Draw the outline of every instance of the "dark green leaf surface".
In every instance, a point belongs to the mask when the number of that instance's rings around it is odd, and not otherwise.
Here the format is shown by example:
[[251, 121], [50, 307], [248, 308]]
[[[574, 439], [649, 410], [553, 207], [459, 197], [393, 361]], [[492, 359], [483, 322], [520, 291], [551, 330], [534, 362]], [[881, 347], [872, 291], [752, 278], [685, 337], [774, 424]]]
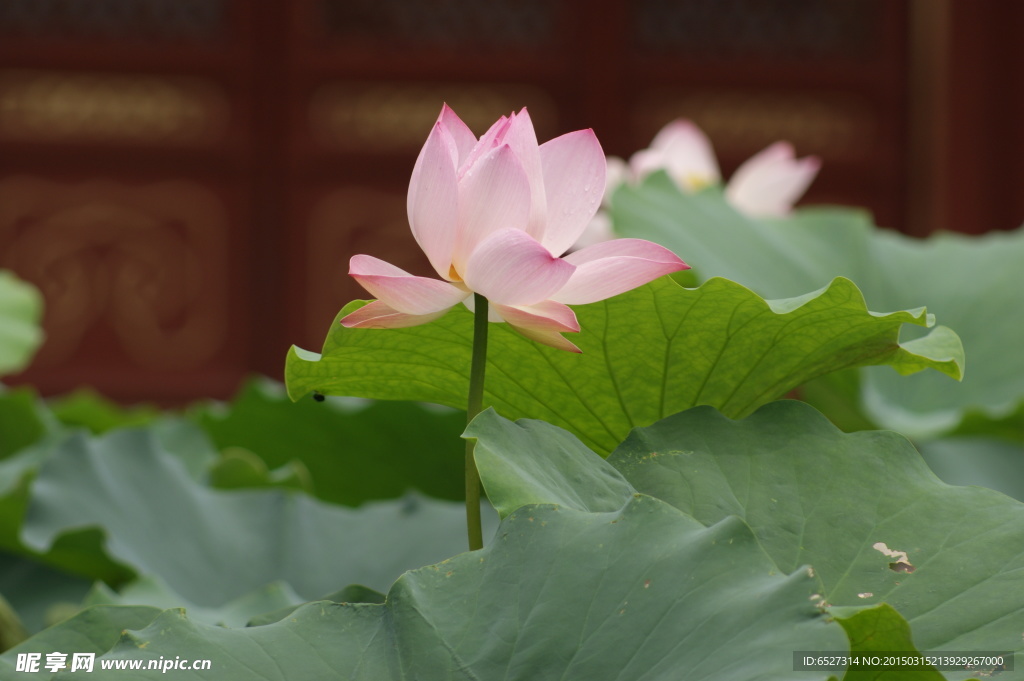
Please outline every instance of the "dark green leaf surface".
[[[657, 496], [708, 525], [734, 515], [749, 523], [764, 548], [784, 573], [809, 563], [823, 582], [823, 597], [834, 606], [890, 603], [908, 620], [920, 650], [1024, 650], [1024, 602], [1006, 595], [1024, 593], [1024, 504], [987, 489], [948, 486], [937, 479], [907, 439], [892, 432], [841, 433], [811, 407], [795, 401], [769, 404], [744, 421], [732, 421], [706, 407], [690, 410], [633, 433], [608, 460], [641, 492]], [[1024, 678], [1024, 668], [1002, 678]]]
[[[466, 436], [478, 438], [475, 453], [478, 467], [491, 500], [502, 514], [525, 503], [536, 503], [546, 500], [571, 508], [597, 510], [622, 504], [637, 492], [618, 472], [609, 461], [604, 461], [567, 432], [544, 422], [524, 419], [513, 423], [489, 411], [478, 416], [467, 430]], [[906, 620], [885, 604], [872, 608], [862, 609], [839, 621], [847, 632], [852, 653], [864, 653], [880, 650], [911, 652], [915, 650]], [[887, 676], [855, 671], [844, 675], [844, 681], [879, 678], [900, 679], [898, 673]], [[935, 671], [911, 673], [907, 678], [924, 679], [943, 679]], [[820, 596], [814, 600], [825, 602]]]
[[[733, 421], [703, 406], [635, 431], [602, 465], [594, 466], [595, 455], [558, 428], [538, 421], [509, 422], [493, 412], [484, 412], [472, 423], [467, 435], [476, 437], [481, 475], [491, 497], [500, 509], [547, 498], [572, 508], [614, 504], [613, 497], [626, 498], [635, 490], [658, 497], [711, 526], [733, 516], [745, 519], [782, 574], [809, 564], [822, 582], [819, 603], [835, 606], [873, 638], [850, 637], [855, 650], [935, 650], [1024, 650], [1024, 603], [1005, 594], [1024, 592], [1024, 505], [989, 490], [948, 486], [938, 481], [906, 439], [890, 432], [841, 433], [812, 408], [795, 401], [768, 404], [743, 421]], [[891, 614], [859, 615], [858, 609], [884, 603], [895, 607], [912, 626], [913, 642], [901, 617]], [[494, 466], [497, 457], [510, 459], [511, 463]], [[1003, 678], [1024, 678], [1022, 670]], [[514, 485], [505, 478], [519, 476]], [[966, 678], [950, 672], [948, 678]]]
[[[922, 309], [881, 315], [868, 312], [856, 287], [841, 278], [824, 289], [792, 299], [767, 302], [730, 280], [712, 279], [698, 289], [686, 289], [665, 278], [624, 294], [575, 309], [583, 331], [574, 339], [583, 354], [566, 353], [524, 339], [502, 324], [491, 324], [484, 400], [506, 416], [539, 418], [568, 429], [601, 454], [609, 452], [633, 428], [701, 403], [738, 418], [816, 376], [856, 365], [887, 364], [904, 374], [928, 367], [958, 378], [962, 361], [952, 333], [940, 326], [911, 349], [897, 344], [900, 327], [907, 323], [925, 326], [932, 322]], [[293, 400], [311, 392], [389, 399], [412, 399], [460, 407], [467, 398], [471, 332], [471, 313], [459, 306], [437, 321], [417, 327], [388, 330], [347, 329], [335, 323], [320, 355], [292, 347], [286, 366], [287, 386]], [[344, 315], [362, 303], [347, 305]]]
[[[20, 400], [14, 413], [26, 417], [35, 434], [41, 426], [43, 432], [36, 442], [0, 462], [0, 547], [12, 553], [31, 556], [47, 565], [61, 569], [79, 577], [103, 580], [116, 585], [131, 577], [132, 571], [107, 555], [102, 547], [103, 535], [98, 528], [68, 528], [43, 554], [25, 545], [21, 538], [23, 520], [34, 493], [37, 473], [41, 466], [57, 453], [67, 451], [69, 435], [42, 403], [35, 401], [26, 407]], [[172, 418], [162, 418], [148, 427], [147, 436], [167, 457], [175, 458], [192, 479], [198, 480], [216, 455], [203, 435], [195, 426]], [[94, 493], [104, 494], [107, 488], [101, 485]], [[73, 480], [69, 480], [70, 489], [75, 489]], [[116, 492], [108, 492], [113, 498]]]
[[[841, 649], [846, 636], [817, 610], [808, 598], [818, 585], [804, 570], [788, 577], [777, 574], [745, 524], [732, 518], [707, 529], [658, 500], [638, 495], [615, 513], [588, 513], [552, 506], [525, 507], [506, 517], [488, 548], [405, 574], [391, 589], [385, 605], [311, 603], [275, 624], [245, 629], [224, 629], [196, 624], [178, 611], [167, 611], [142, 632], [127, 634], [104, 659], [154, 659], [182, 654], [212, 660], [211, 672], [175, 671], [175, 678], [259, 681], [274, 679], [344, 678], [377, 681], [412, 679], [517, 679], [544, 680], [645, 679], [649, 681], [765, 679], [826, 679], [826, 673], [792, 672], [792, 651], [806, 645], [814, 649]], [[94, 673], [95, 679], [156, 679], [160, 672], [128, 673]]]
[[331, 398], [319, 403], [308, 398], [292, 404], [280, 384], [264, 379], [252, 379], [229, 404], [205, 404], [193, 410], [193, 416], [219, 449], [244, 448], [262, 459], [269, 469], [278, 469], [298, 460], [310, 472], [314, 494], [325, 500], [353, 506], [374, 499], [396, 498], [413, 488], [435, 498], [458, 500], [464, 498], [462, 478], [463, 453], [459, 436], [465, 425], [465, 413], [413, 403], [372, 402]]
[[[226, 491], [203, 487], [185, 468], [180, 458], [165, 450], [150, 431], [125, 430], [94, 439], [78, 435], [66, 441], [42, 464], [33, 485], [21, 536], [26, 545], [40, 552], [65, 545], [60, 565], [76, 570], [87, 557], [107, 556], [141, 574], [161, 575], [169, 587], [191, 602], [215, 607], [271, 582], [285, 580], [304, 598], [313, 598], [354, 582], [385, 589], [401, 572], [455, 554], [465, 546], [463, 506], [411, 496], [401, 500], [368, 504], [356, 510], [334, 506], [299, 493], [277, 489]], [[72, 548], [65, 544], [83, 532], [94, 542]], [[105, 543], [102, 551], [94, 544], [97, 537]]]

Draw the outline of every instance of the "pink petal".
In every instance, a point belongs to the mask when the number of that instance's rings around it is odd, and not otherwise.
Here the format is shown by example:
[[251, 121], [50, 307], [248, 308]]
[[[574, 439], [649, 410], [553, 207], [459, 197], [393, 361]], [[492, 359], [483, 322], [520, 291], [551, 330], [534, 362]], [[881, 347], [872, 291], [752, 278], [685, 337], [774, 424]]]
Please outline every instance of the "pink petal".
[[609, 298], [647, 283], [663, 275], [690, 268], [678, 256], [662, 246], [640, 239], [617, 239], [589, 246], [566, 256], [565, 260], [578, 267], [565, 287], [551, 296], [552, 300], [568, 304], [585, 304]]
[[458, 153], [458, 159], [455, 165], [459, 168], [469, 155], [477, 143], [477, 139], [470, 129], [455, 113], [448, 105], [444, 104], [438, 120], [448, 131], [455, 143]]
[[466, 298], [469, 293], [448, 283], [429, 278], [414, 276], [384, 261], [365, 255], [355, 255], [350, 262], [350, 273], [364, 288], [381, 301], [397, 312], [409, 315], [427, 315], [446, 310]]
[[439, 121], [433, 128], [416, 161], [410, 183], [407, 200], [408, 217], [414, 237], [439, 275], [448, 279], [453, 247], [455, 243], [458, 207], [458, 189], [455, 166], [458, 151], [454, 140], [446, 127]]
[[488, 129], [470, 151], [469, 155], [464, 157], [458, 170], [460, 179], [487, 154], [503, 144], [503, 138], [511, 122], [508, 117], [502, 116]]
[[555, 332], [580, 332], [580, 327], [576, 316], [571, 308], [564, 304], [550, 300], [546, 300], [532, 305], [524, 305], [516, 306], [496, 304], [490, 306], [501, 319], [514, 326], [518, 327]]
[[531, 203], [528, 179], [518, 159], [508, 145], [502, 145], [477, 161], [459, 182], [458, 230], [452, 254], [452, 262], [459, 276], [464, 276], [468, 259], [479, 243], [500, 229], [524, 229], [528, 221]]
[[560, 334], [542, 331], [527, 329], [513, 326], [512, 328], [521, 335], [529, 339], [560, 350], [578, 353], [582, 352], [578, 347]]
[[505, 305], [529, 305], [545, 300], [565, 286], [573, 274], [575, 267], [564, 260], [552, 256], [547, 249], [525, 232], [513, 229], [503, 229], [492, 234], [473, 251], [466, 266], [465, 283], [470, 289], [483, 295], [490, 301]]
[[606, 163], [603, 151], [593, 131], [588, 129], [569, 133], [549, 141], [540, 146], [540, 151], [547, 202], [547, 222], [541, 242], [555, 255], [561, 255], [575, 243], [600, 206], [605, 191]]
[[502, 305], [494, 305], [490, 307], [516, 331], [529, 339], [563, 350], [579, 353], [579, 348], [559, 334], [563, 332], [578, 332], [580, 328], [574, 313], [567, 306], [551, 301], [544, 301], [535, 305], [518, 307]]
[[796, 161], [792, 146], [784, 142], [776, 142], [749, 159], [737, 169], [731, 178], [726, 189], [726, 197], [738, 210], [752, 216], [784, 216], [790, 212], [794, 203], [801, 197], [815, 177], [820, 167], [819, 159], [810, 156]]
[[695, 191], [707, 185], [720, 182], [721, 175], [711, 143], [701, 129], [689, 120], [679, 119], [668, 124], [656, 135], [649, 149], [638, 152], [630, 160], [631, 168], [638, 178], [642, 178], [657, 170], [664, 169], [681, 188], [687, 191]]
[[530, 216], [525, 230], [537, 240], [541, 240], [545, 227], [547, 213], [544, 180], [540, 152], [532, 121], [525, 106], [518, 115], [513, 113], [510, 118], [510, 122], [503, 139], [521, 163], [528, 179], [531, 197]]
[[398, 312], [388, 306], [378, 299], [345, 316], [340, 323], [348, 328], [363, 328], [370, 329], [403, 328], [424, 324], [435, 320], [443, 316], [449, 310], [445, 309], [431, 314], [419, 315], [411, 315]]

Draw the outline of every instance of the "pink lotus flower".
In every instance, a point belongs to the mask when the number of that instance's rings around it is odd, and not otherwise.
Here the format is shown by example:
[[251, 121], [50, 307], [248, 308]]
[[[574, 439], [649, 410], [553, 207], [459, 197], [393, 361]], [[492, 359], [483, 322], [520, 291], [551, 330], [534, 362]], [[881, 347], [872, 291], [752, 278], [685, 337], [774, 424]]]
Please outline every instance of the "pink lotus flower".
[[664, 169], [682, 190], [692, 192], [721, 182], [721, 173], [710, 140], [692, 121], [680, 119], [669, 123], [657, 133], [650, 146], [633, 154], [629, 161], [629, 167], [636, 182], [656, 171]]
[[527, 109], [498, 120], [479, 140], [446, 104], [415, 162], [408, 195], [408, 214], [413, 235], [442, 280], [415, 276], [372, 256], [356, 255], [350, 261], [350, 273], [377, 299], [340, 320], [348, 328], [399, 328], [422, 324], [439, 318], [460, 302], [472, 307], [474, 291], [489, 299], [489, 322], [506, 322], [525, 337], [557, 348], [579, 352], [561, 333], [581, 330], [570, 305], [595, 302], [635, 288], [660, 276], [689, 267], [669, 250], [638, 238], [603, 242], [560, 258], [577, 240], [597, 210], [605, 188], [606, 160], [592, 129], [576, 131], [539, 145]]
[[[721, 172], [710, 141], [700, 128], [689, 120], [679, 119], [669, 123], [658, 132], [649, 148], [638, 151], [631, 156], [628, 163], [617, 157], [608, 157], [609, 174], [601, 211], [597, 213], [576, 244], [577, 248], [615, 238], [611, 219], [606, 211], [610, 206], [611, 197], [620, 185], [638, 183], [653, 172], [664, 170], [682, 191], [691, 193], [722, 182]], [[818, 173], [821, 164], [817, 157], [795, 158], [793, 147], [788, 142], [776, 142], [744, 162], [735, 172], [726, 186], [725, 197], [734, 208], [750, 217], [782, 217], [788, 214]]]
[[[820, 169], [820, 161], [815, 157], [795, 158], [793, 147], [788, 142], [776, 142], [744, 162], [730, 178], [725, 191], [726, 197], [735, 208], [750, 216], [784, 216], [790, 212], [794, 203], [801, 197]], [[721, 174], [710, 142], [704, 133], [692, 122], [680, 119], [669, 123], [656, 135], [649, 148], [638, 152], [631, 157], [629, 165], [635, 179], [639, 180], [654, 171], [664, 169], [682, 190], [691, 192], [721, 182]]]

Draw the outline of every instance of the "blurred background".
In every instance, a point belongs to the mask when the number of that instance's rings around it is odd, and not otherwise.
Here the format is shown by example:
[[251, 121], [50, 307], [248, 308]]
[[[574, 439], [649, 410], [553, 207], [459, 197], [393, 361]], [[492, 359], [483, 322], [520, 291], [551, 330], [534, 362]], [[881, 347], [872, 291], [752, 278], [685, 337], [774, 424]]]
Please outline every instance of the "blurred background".
[[975, 233], [1016, 228], [1024, 217], [1024, 2], [991, 0], [244, 0], [0, 0], [0, 266], [39, 286], [45, 296], [47, 340], [30, 369], [6, 382], [33, 384], [48, 395], [88, 385], [115, 399], [175, 405], [201, 396], [228, 397], [251, 371], [279, 378], [289, 344], [318, 350], [336, 312], [350, 299], [368, 296], [346, 276], [349, 256], [366, 252], [420, 274], [429, 271], [406, 226], [405, 193], [412, 163], [445, 100], [479, 135], [499, 116], [528, 105], [541, 140], [592, 126], [607, 153], [626, 157], [647, 145], [665, 122], [690, 117], [710, 135], [726, 176], [745, 159], [777, 139], [793, 142], [799, 156], [818, 155], [824, 168], [802, 202], [867, 206], [880, 224], [918, 236], [941, 230]]

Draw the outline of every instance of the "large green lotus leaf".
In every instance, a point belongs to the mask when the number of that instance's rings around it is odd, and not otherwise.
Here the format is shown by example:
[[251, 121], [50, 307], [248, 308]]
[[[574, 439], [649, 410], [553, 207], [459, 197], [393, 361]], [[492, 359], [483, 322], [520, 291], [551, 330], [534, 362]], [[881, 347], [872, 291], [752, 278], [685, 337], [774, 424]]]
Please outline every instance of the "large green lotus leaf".
[[[714, 278], [697, 289], [686, 289], [666, 277], [611, 299], [575, 308], [583, 332], [573, 338], [583, 353], [568, 353], [526, 340], [501, 323], [490, 325], [485, 401], [507, 416], [539, 418], [570, 430], [599, 453], [608, 453], [632, 429], [698, 404], [708, 404], [738, 418], [816, 376], [852, 366], [888, 364], [902, 373], [929, 367], [958, 378], [962, 359], [954, 333], [939, 327], [912, 349], [896, 344], [900, 327], [907, 323], [925, 326], [932, 322], [923, 309], [880, 315], [868, 311], [859, 292], [849, 281], [839, 278], [823, 289], [796, 298], [767, 302], [735, 282]], [[387, 330], [348, 329], [335, 323], [320, 355], [292, 347], [286, 365], [286, 381], [293, 400], [311, 392], [388, 399], [412, 399], [457, 406], [466, 403], [473, 316], [460, 305], [438, 321], [411, 328]], [[357, 301], [344, 308], [342, 316], [363, 304]]]
[[[835, 606], [889, 603], [908, 620], [921, 650], [1024, 650], [1024, 601], [1007, 595], [1024, 593], [1024, 504], [986, 488], [948, 486], [937, 479], [911, 444], [897, 433], [872, 431], [844, 434], [811, 407], [799, 402], [770, 403], [743, 421], [733, 421], [704, 406], [671, 417], [653, 426], [635, 430], [609, 460], [638, 491], [658, 497], [711, 526], [727, 516], [739, 516], [749, 523], [764, 548], [784, 573], [809, 563], [821, 578], [826, 601]], [[1001, 678], [1024, 678], [1022, 669]]]
[[[385, 605], [310, 603], [277, 623], [242, 629], [227, 629], [198, 624], [179, 611], [167, 611], [142, 632], [128, 632], [103, 660], [174, 659], [175, 655], [212, 660], [211, 672], [174, 671], [175, 678], [259, 681], [287, 679], [343, 678], [376, 681], [411, 679], [517, 679], [544, 680], [643, 679], [651, 680], [826, 679], [827, 673], [793, 672], [792, 651], [802, 648], [844, 650], [845, 634], [809, 600], [818, 582], [803, 569], [788, 577], [778, 574], [744, 522], [732, 517], [708, 529], [663, 502], [639, 494], [615, 512], [589, 513], [550, 505], [525, 507], [504, 519], [494, 540], [485, 549], [405, 574], [390, 590]], [[125, 678], [125, 672], [96, 672], [94, 679]], [[159, 671], [132, 673], [132, 679], [158, 678]]]
[[311, 474], [314, 493], [321, 499], [354, 506], [372, 499], [395, 498], [414, 488], [432, 497], [457, 500], [464, 497], [462, 470], [464, 455], [459, 437], [465, 425], [465, 413], [413, 403], [365, 401], [331, 398], [319, 403], [311, 399], [291, 403], [280, 384], [264, 379], [251, 379], [229, 404], [210, 404], [195, 408], [193, 416], [220, 449], [239, 447], [253, 452], [271, 468], [280, 468], [295, 460], [301, 461]]
[[[104, 537], [104, 554], [140, 574], [157, 574], [175, 591], [193, 603], [215, 607], [273, 581], [284, 580], [306, 599], [316, 597], [350, 583], [362, 583], [378, 589], [386, 588], [402, 571], [450, 556], [465, 547], [464, 510], [461, 505], [413, 496], [351, 509], [330, 505], [300, 493], [282, 490], [215, 490], [198, 483], [177, 456], [165, 450], [150, 431], [126, 430], [91, 439], [79, 434], [63, 442], [40, 467], [32, 486], [21, 538], [27, 546], [42, 553], [83, 531]], [[75, 552], [68, 548], [58, 564], [71, 571], [97, 551], [89, 544]]]
[[865, 249], [874, 228], [866, 212], [849, 209], [804, 209], [795, 211], [790, 219], [753, 218], [740, 213], [725, 200], [720, 189], [712, 188], [693, 194], [683, 194], [665, 174], [657, 172], [640, 185], [623, 187], [614, 193], [611, 213], [616, 233], [622, 236], [646, 238], [669, 247], [686, 261], [702, 281], [717, 276], [726, 277], [743, 284], [769, 298], [791, 297], [822, 286], [838, 276], [854, 279], [871, 265]]
[[623, 188], [614, 195], [613, 212], [616, 230], [620, 235], [651, 239], [676, 251], [704, 278], [719, 276], [734, 280], [769, 298], [791, 296], [822, 286], [839, 275], [857, 282], [871, 310], [896, 310], [924, 304], [959, 335], [971, 364], [963, 383], [959, 385], [931, 371], [906, 380], [875, 369], [865, 369], [862, 406], [876, 423], [922, 438], [954, 429], [968, 412], [977, 411], [997, 421], [1020, 409], [1024, 400], [1024, 353], [1020, 352], [1019, 328], [1005, 320], [1024, 307], [1024, 228], [1011, 233], [995, 232], [979, 237], [943, 233], [921, 240], [875, 227], [865, 212], [836, 208], [799, 209], [788, 219], [760, 219], [744, 216], [731, 207], [716, 189], [694, 194], [681, 194], [667, 177], [659, 173], [640, 186]]
[[[656, 495], [711, 526], [730, 516], [744, 516], [782, 574], [808, 563], [822, 580], [819, 602], [840, 611], [854, 651], [914, 651], [905, 619], [877, 605], [890, 603], [909, 616], [917, 642], [936, 650], [1018, 649], [1024, 608], [1016, 599], [1007, 603], [1002, 589], [1020, 590], [1024, 527], [1017, 525], [1023, 506], [988, 490], [949, 487], [935, 480], [908, 441], [893, 433], [842, 434], [810, 407], [795, 401], [769, 404], [742, 422], [732, 421], [703, 406], [637, 431], [605, 462], [566, 431], [536, 420], [507, 421], [492, 411], [484, 412], [471, 423], [466, 436], [476, 438], [476, 459], [488, 495], [500, 510], [546, 499], [574, 509], [609, 507], [639, 492]], [[886, 549], [908, 552], [909, 567], [897, 566], [899, 560], [871, 547], [877, 541], [887, 542]], [[981, 555], [978, 575], [966, 575], [961, 552]], [[936, 534], [938, 551], [925, 552], [916, 535]], [[921, 496], [914, 483], [937, 497], [918, 509]], [[932, 517], [930, 506], [951, 503], [954, 510]], [[931, 526], [957, 514], [963, 515], [962, 524]], [[879, 518], [891, 512], [896, 516], [888, 523]], [[858, 672], [849, 678], [875, 678]]]
[[53, 453], [58, 446], [59, 439], [46, 438], [41, 441], [0, 462], [0, 548], [13, 554], [34, 557], [46, 565], [58, 568], [76, 575], [118, 583], [131, 576], [131, 571], [106, 556], [101, 547], [101, 537], [97, 529], [85, 529], [69, 532], [60, 537], [49, 549], [45, 555], [26, 546], [20, 537], [26, 511], [32, 497], [33, 486], [38, 469]]
[[[943, 234], [921, 241], [882, 231], [872, 235], [869, 253], [874, 266], [854, 280], [863, 282], [865, 297], [877, 306], [898, 306], [910, 298], [921, 300], [948, 325], [963, 332], [964, 350], [971, 359], [969, 373], [961, 385], [920, 375], [904, 383], [894, 383], [884, 374], [872, 371], [865, 372], [863, 398], [866, 411], [880, 424], [920, 437], [951, 430], [978, 411], [998, 422], [1004, 422], [1024, 406], [1024, 356], [1018, 324], [1006, 320], [1024, 309], [1024, 232], [1023, 228], [1012, 233], [998, 232], [979, 237]], [[1024, 429], [1017, 429], [1016, 441], [1024, 443]], [[958, 272], [967, 274], [966, 282], [949, 274]]]
[[[19, 399], [15, 404], [14, 414], [23, 418], [30, 428], [22, 433], [26, 438], [39, 436], [36, 441], [0, 462], [0, 548], [15, 554], [27, 556], [77, 576], [119, 584], [132, 577], [132, 570], [108, 556], [102, 548], [103, 536], [98, 528], [75, 529], [62, 534], [44, 554], [25, 545], [21, 538], [23, 520], [33, 496], [36, 475], [40, 467], [56, 453], [65, 450], [69, 434], [39, 400], [33, 400], [28, 404]], [[174, 456], [193, 479], [198, 480], [217, 455], [197, 426], [172, 418], [162, 418], [149, 426], [148, 434], [168, 456]]]
[[[523, 419], [513, 423], [489, 409], [476, 418], [467, 429], [465, 436], [476, 439], [475, 459], [489, 498], [503, 516], [525, 503], [556, 503], [568, 508], [597, 511], [620, 506], [637, 491], [612, 465], [587, 448], [570, 433], [541, 421]], [[880, 650], [909, 652], [915, 650], [906, 621], [886, 604], [861, 610], [837, 619], [847, 632], [852, 652], [863, 653]], [[943, 679], [937, 672], [915, 672], [909, 678], [922, 679]], [[844, 676], [844, 680], [876, 678], [867, 673], [856, 670]]]
[[[636, 490], [612, 465], [587, 448], [570, 433], [544, 422], [524, 419], [512, 423], [489, 410], [476, 417], [464, 435], [476, 439], [475, 459], [489, 498], [503, 517], [526, 503], [556, 503], [569, 508], [597, 511], [622, 505]], [[848, 635], [851, 653], [865, 653], [881, 650], [915, 652], [906, 621], [888, 605], [882, 604], [873, 608], [861, 609], [837, 619]], [[844, 681], [879, 678], [942, 679], [942, 675], [934, 671], [903, 672], [908, 676], [876, 676], [857, 670], [844, 675]], [[803, 651], [815, 652], [804, 646]], [[825, 600], [818, 595], [817, 602]]]
[[18, 279], [8, 271], [0, 270], [0, 375], [16, 372], [26, 366], [42, 340], [43, 336], [39, 323], [42, 312], [42, 298], [37, 289], [31, 285]]
[[[118, 583], [131, 576], [131, 571], [106, 557], [100, 546], [100, 536], [94, 528], [67, 532], [48, 550], [45, 557], [25, 545], [20, 537], [24, 516], [33, 494], [33, 486], [38, 469], [66, 444], [69, 434], [40, 401], [22, 399], [32, 394], [19, 391], [5, 396], [17, 399], [6, 403], [0, 402], [0, 408], [7, 407], [14, 417], [22, 419], [12, 427], [13, 439], [33, 442], [0, 462], [0, 548], [16, 554], [34, 556], [51, 565], [66, 569], [77, 575]], [[199, 479], [217, 455], [200, 430], [194, 425], [172, 418], [162, 418], [150, 426], [148, 434], [164, 452], [177, 457], [193, 479]]]

